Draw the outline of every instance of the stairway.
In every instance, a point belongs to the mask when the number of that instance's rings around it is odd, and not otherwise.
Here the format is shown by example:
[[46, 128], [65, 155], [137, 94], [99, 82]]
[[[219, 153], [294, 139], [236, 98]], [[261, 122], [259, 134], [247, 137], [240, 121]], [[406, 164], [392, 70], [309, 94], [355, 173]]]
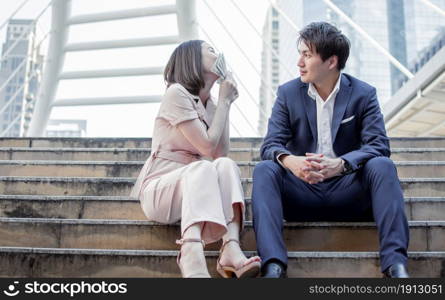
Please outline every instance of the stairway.
[[[132, 138], [1, 138], [0, 143], [0, 277], [179, 277], [179, 270], [175, 263], [178, 247], [174, 242], [179, 235], [179, 225], [161, 225], [146, 221], [138, 201], [130, 199], [128, 195], [138, 173], [150, 152], [151, 140]], [[413, 277], [445, 277], [445, 138], [393, 138], [391, 142], [392, 158], [396, 163], [406, 199], [406, 209], [411, 233], [409, 269]], [[381, 277], [378, 255], [378, 239], [374, 223], [313, 222], [309, 223], [286, 223], [284, 233], [289, 252], [289, 277]], [[232, 139], [230, 155], [240, 166], [248, 211], [245, 231], [242, 236], [242, 245], [248, 256], [255, 254], [255, 242], [251, 219], [250, 202], [253, 169], [259, 158], [259, 150], [262, 140], [257, 138]], [[215, 266], [219, 244], [208, 246], [207, 255], [209, 270], [216, 277]]]

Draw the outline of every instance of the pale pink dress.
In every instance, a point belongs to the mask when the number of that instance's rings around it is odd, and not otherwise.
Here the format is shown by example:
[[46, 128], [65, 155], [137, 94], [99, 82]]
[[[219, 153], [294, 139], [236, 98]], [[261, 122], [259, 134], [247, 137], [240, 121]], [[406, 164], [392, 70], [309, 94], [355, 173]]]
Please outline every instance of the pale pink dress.
[[[178, 128], [177, 125], [183, 122], [199, 118], [203, 127], [207, 130], [206, 124], [210, 126], [216, 107], [213, 99], [208, 100], [205, 108], [197, 96], [192, 95], [181, 84], [173, 84], [167, 90], [161, 104], [155, 123], [152, 141], [152, 153], [145, 163], [131, 192], [131, 197], [139, 199], [144, 213], [149, 220], [169, 224], [181, 221], [181, 236], [189, 226], [199, 222], [204, 222], [202, 233], [202, 239], [207, 243], [218, 241], [227, 231], [227, 225], [233, 218], [233, 204], [240, 203], [242, 210], [242, 221], [244, 217], [244, 200], [239, 169], [235, 162], [228, 158], [224, 157], [211, 161], [203, 159], [198, 150], [189, 142]], [[227, 133], [225, 140], [220, 143], [229, 143]]]

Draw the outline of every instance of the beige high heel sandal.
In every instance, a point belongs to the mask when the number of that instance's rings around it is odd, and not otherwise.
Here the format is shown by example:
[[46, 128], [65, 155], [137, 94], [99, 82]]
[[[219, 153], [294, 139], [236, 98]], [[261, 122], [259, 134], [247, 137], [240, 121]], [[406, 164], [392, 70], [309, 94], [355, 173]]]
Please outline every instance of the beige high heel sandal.
[[[181, 274], [183, 278], [209, 278], [209, 274], [200, 272], [193, 274], [189, 275], [186, 277], [184, 276], [184, 272], [180, 263], [180, 261], [182, 253], [182, 249], [181, 249], [178, 254], [177, 258], [177, 262], [179, 269], [180, 267]], [[198, 242], [202, 244], [204, 250], [205, 244], [205, 243], [203, 240], [199, 239], [195, 239], [189, 238], [191, 239], [184, 239], [176, 240], [176, 244], [181, 245], [181, 247], [184, 243], [191, 242]]]
[[261, 265], [261, 258], [257, 256], [247, 259], [243, 266], [237, 269], [233, 266], [224, 266], [220, 264], [221, 255], [226, 245], [230, 242], [235, 242], [240, 244], [239, 240], [235, 239], [230, 239], [224, 242], [220, 250], [220, 254], [217, 263], [217, 271], [222, 277], [227, 278], [232, 278], [234, 274], [238, 278], [252, 278], [257, 277], [260, 271]]

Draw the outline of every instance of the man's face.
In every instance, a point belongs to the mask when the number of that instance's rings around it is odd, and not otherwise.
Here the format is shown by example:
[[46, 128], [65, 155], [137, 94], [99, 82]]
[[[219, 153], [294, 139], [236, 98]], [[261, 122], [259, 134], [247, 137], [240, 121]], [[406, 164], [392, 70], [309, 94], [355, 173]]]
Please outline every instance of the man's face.
[[315, 52], [314, 46], [311, 52], [310, 48], [302, 41], [298, 47], [300, 57], [298, 61], [298, 66], [300, 70], [301, 81], [307, 83], [317, 83], [322, 81], [327, 75], [329, 71], [329, 58], [324, 62], [319, 54]]

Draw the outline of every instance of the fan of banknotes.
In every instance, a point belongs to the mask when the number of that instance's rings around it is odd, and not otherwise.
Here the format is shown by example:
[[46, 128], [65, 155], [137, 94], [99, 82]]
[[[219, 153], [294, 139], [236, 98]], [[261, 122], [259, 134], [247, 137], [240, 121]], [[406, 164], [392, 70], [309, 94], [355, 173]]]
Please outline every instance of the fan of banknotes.
[[217, 81], [219, 84], [226, 79], [227, 73], [228, 72], [226, 63], [224, 55], [222, 53], [218, 55], [217, 59], [212, 67], [211, 71], [219, 76], [219, 78]]

